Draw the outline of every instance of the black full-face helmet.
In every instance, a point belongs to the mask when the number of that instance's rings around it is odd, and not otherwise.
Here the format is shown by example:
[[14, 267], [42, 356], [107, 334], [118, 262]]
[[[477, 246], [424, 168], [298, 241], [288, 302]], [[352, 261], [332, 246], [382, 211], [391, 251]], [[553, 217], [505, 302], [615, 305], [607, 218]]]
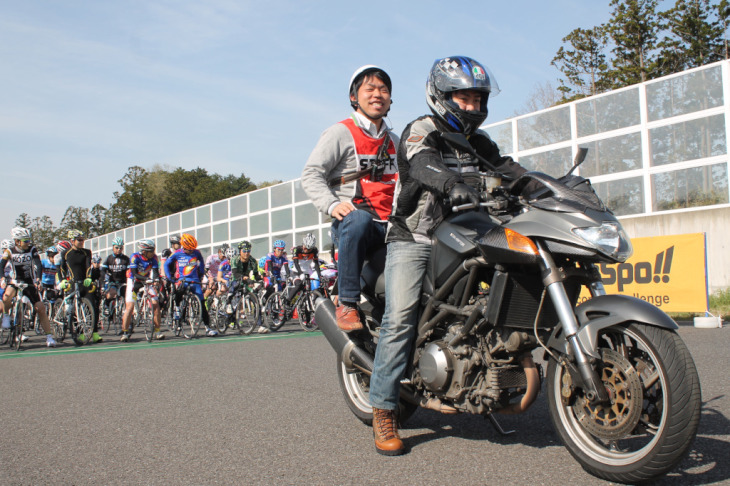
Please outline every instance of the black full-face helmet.
[[[436, 60], [431, 69], [426, 86], [427, 102], [434, 115], [454, 131], [468, 135], [474, 132], [487, 118], [487, 103], [489, 96], [496, 96], [499, 92], [499, 88], [495, 79], [490, 70], [478, 62], [470, 58], [462, 56], [454, 56]], [[479, 110], [462, 110], [452, 98], [453, 92], [462, 90], [476, 90], [483, 94]]]

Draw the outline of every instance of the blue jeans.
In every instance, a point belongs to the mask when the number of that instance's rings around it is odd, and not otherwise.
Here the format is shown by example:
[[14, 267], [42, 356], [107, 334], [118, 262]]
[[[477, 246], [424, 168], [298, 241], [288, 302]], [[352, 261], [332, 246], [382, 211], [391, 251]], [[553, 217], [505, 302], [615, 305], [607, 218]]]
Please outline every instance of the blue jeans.
[[332, 223], [332, 232], [333, 240], [338, 249], [339, 254], [338, 261], [338, 292], [340, 301], [352, 303], [360, 303], [360, 277], [363, 265], [367, 255], [385, 242], [385, 235], [386, 223], [374, 221], [371, 214], [363, 210], [355, 210], [345, 216], [342, 221], [336, 220]]
[[396, 410], [399, 400], [400, 381], [403, 377], [409, 357], [418, 322], [419, 306], [422, 286], [431, 252], [431, 244], [397, 241], [388, 244], [385, 274], [385, 286], [386, 304], [374, 361], [374, 369], [370, 383], [370, 403], [374, 408]]

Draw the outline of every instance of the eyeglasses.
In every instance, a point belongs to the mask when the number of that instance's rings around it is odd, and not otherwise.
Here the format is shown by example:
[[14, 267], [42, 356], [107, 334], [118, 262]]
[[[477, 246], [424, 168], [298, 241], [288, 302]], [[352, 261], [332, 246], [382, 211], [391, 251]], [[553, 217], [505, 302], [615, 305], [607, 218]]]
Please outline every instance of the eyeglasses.
[[78, 237], [74, 239], [77, 241], [85, 241], [85, 238], [83, 237]]
[[285, 249], [283, 248], [276, 248], [273, 250], [278, 251], [282, 251]]
[[26, 243], [30, 242], [30, 239], [26, 238], [22, 238], [24, 239], [19, 239], [16, 241], [20, 241], [22, 243]]
[[113, 246], [113, 249], [118, 250], [122, 250], [122, 247], [120, 246]]
[[251, 250], [242, 250], [244, 249], [240, 250], [241, 253], [251, 253]]

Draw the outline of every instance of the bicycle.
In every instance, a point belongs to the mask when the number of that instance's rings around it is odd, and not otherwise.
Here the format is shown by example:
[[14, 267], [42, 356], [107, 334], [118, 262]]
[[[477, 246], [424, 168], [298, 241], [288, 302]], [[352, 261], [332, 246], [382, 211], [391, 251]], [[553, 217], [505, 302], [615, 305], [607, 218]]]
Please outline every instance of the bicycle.
[[[149, 279], [145, 281], [144, 287], [140, 291], [142, 295], [135, 302], [134, 316], [135, 316], [138, 323], [138, 326], [143, 328], [146, 340], [150, 342], [154, 339], [155, 333], [155, 328], [153, 302], [152, 298], [150, 296], [150, 288], [154, 287], [155, 281]], [[134, 329], [134, 322], [131, 328]]]
[[[176, 326], [175, 335], [179, 336], [181, 332], [188, 339], [194, 338], [198, 333], [202, 319], [202, 301], [190, 288], [191, 284], [197, 284], [198, 282], [188, 279], [180, 279], [181, 284], [180, 288], [174, 291], [176, 293], [169, 295], [177, 310], [172, 316]], [[182, 294], [179, 305], [174, 304], [175, 298], [177, 294]], [[175, 318], [176, 313], [179, 313], [179, 317]], [[189, 327], [186, 333], [184, 327]]]
[[3, 343], [9, 342], [10, 348], [19, 352], [23, 341], [22, 337], [25, 330], [28, 330], [31, 324], [30, 318], [32, 314], [31, 310], [32, 306], [28, 298], [24, 296], [24, 291], [29, 285], [25, 283], [19, 282], [12, 285], [17, 288], [11, 315], [11, 323], [10, 327], [2, 330], [3, 337], [1, 338]]
[[123, 316], [126, 304], [124, 295], [120, 294], [110, 301], [110, 305], [108, 307], [108, 312], [102, 312], [102, 316], [101, 327], [105, 334], [110, 333], [114, 335], [121, 335]]
[[63, 342], [67, 333], [70, 333], [75, 345], [80, 346], [88, 343], [92, 339], [94, 316], [94, 307], [88, 297], [81, 297], [81, 282], [73, 282], [74, 290], [64, 296], [62, 304], [58, 306], [53, 321], [58, 342]]
[[300, 296], [296, 303], [296, 307], [298, 316], [298, 320], [302, 329], [308, 332], [314, 331], [318, 327], [314, 319], [315, 309], [315, 302], [317, 298], [326, 295], [326, 288], [322, 291], [317, 288], [312, 290], [312, 280], [309, 274], [304, 275], [303, 287], [300, 292]]
[[[234, 292], [230, 299], [230, 304], [233, 311], [232, 313], [233, 319], [229, 327], [238, 329], [239, 333], [245, 335], [250, 335], [261, 321], [261, 309], [257, 292], [247, 285], [247, 281], [239, 282], [239, 286]], [[229, 323], [231, 315], [225, 312], [224, 323], [224, 327]], [[217, 319], [221, 319], [220, 314], [216, 314]], [[220, 332], [220, 323], [218, 326]]]
[[[59, 301], [57, 298], [56, 292], [44, 286], [42, 288], [41, 300], [44, 306], [47, 316], [53, 316], [56, 311]], [[40, 321], [40, 318], [34, 308], [34, 316], [33, 320], [35, 333], [38, 335], [44, 334]], [[52, 294], [53, 298], [50, 298]]]

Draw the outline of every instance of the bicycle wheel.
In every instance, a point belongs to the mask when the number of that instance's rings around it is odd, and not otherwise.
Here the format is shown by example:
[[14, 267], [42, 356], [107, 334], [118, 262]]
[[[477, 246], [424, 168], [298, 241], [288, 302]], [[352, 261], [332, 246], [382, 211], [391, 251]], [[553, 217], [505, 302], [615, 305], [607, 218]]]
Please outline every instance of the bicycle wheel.
[[83, 298], [78, 301], [78, 313], [75, 320], [76, 331], [74, 334], [74, 340], [77, 345], [82, 345], [86, 344], [91, 340], [93, 332], [94, 315], [94, 307], [88, 298]]
[[260, 314], [260, 310], [257, 298], [251, 294], [245, 294], [240, 300], [235, 311], [236, 317], [235, 317], [237, 326], [240, 334], [248, 335], [252, 333], [256, 328], [259, 321]]
[[139, 325], [144, 331], [145, 337], [147, 342], [151, 342], [154, 337], [154, 322], [151, 305], [148, 300], [146, 296], [140, 301], [140, 306]]
[[191, 339], [196, 336], [201, 326], [202, 316], [202, 303], [199, 297], [194, 294], [186, 294], [183, 299], [182, 306], [184, 307], [182, 317], [183, 331], [186, 338]]
[[8, 327], [9, 328], [0, 327], [0, 345], [5, 345], [8, 341], [10, 333], [10, 328]]
[[11, 349], [18, 351], [20, 350], [22, 343], [22, 336], [25, 318], [25, 306], [22, 302], [15, 305], [14, 315], [11, 320], [10, 339], [10, 345]]
[[55, 331], [56, 339], [59, 342], [63, 342], [66, 336], [66, 324], [65, 306], [62, 301], [59, 300], [55, 306], [55, 310], [53, 314], [52, 325], [53, 330]]
[[315, 307], [314, 302], [314, 294], [311, 292], [306, 292], [299, 300], [297, 304], [298, 318], [301, 327], [306, 331], [313, 331], [317, 329], [317, 325], [314, 318], [314, 311]]
[[226, 332], [228, 320], [228, 316], [225, 311], [225, 305], [224, 301], [220, 298], [215, 298], [212, 302], [210, 306], [209, 313], [213, 322], [210, 324], [213, 324], [221, 334]]
[[270, 296], [267, 303], [269, 310], [270, 323], [269, 328], [272, 331], [276, 331], [282, 327], [288, 318], [284, 302], [284, 297], [282, 292], [276, 292]]

